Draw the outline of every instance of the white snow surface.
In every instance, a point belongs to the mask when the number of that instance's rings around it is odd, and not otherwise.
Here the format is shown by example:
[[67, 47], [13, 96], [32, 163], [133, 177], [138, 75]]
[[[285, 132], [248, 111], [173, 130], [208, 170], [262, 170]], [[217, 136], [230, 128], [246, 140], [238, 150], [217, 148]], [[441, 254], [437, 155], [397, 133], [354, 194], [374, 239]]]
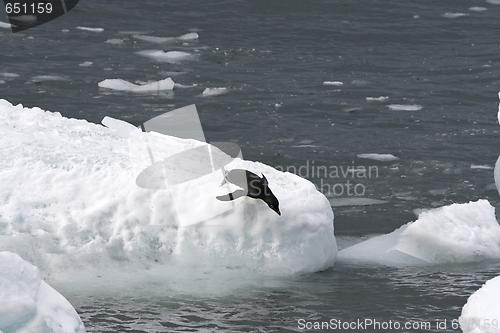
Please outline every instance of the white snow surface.
[[169, 90], [173, 90], [174, 86], [174, 81], [170, 78], [142, 85], [137, 85], [133, 83], [126, 81], [122, 79], [107, 79], [100, 82], [98, 84], [99, 87], [104, 88], [121, 91], [140, 92], [138, 93], [147, 92], [152, 92]]
[[25, 261], [17, 254], [5, 251], [0, 253], [0, 331], [15, 333], [81, 333], [85, 332], [84, 326], [76, 311], [65, 298], [41, 279], [39, 270], [31, 264]]
[[339, 261], [370, 263], [395, 265], [475, 262], [490, 259], [500, 259], [500, 226], [495, 217], [495, 208], [486, 200], [480, 200], [464, 204], [454, 204], [422, 212], [416, 221], [408, 223], [391, 233], [373, 238], [345, 249], [339, 252]]
[[[0, 249], [14, 252], [38, 267], [45, 280], [58, 288], [88, 288], [94, 292], [97, 285], [104, 286], [104, 290], [142, 288], [154, 279], [160, 290], [167, 290], [166, 286], [193, 291], [193, 280], [202, 284], [211, 277], [221, 282], [229, 275], [238, 277], [233, 280], [236, 285], [251, 276], [282, 276], [323, 270], [334, 265], [337, 249], [333, 228], [333, 213], [327, 198], [308, 181], [291, 173], [284, 173], [261, 163], [236, 159], [226, 168], [244, 168], [258, 174], [265, 174], [271, 189], [279, 200], [282, 215], [278, 216], [261, 201], [245, 197], [232, 209], [207, 221], [183, 227], [177, 221], [177, 210], [193, 211], [192, 203], [174, 207], [171, 194], [165, 189], [152, 190], [137, 187], [126, 134], [135, 131], [132, 126], [114, 126], [121, 122], [108, 117], [103, 122], [112, 129], [80, 120], [63, 118], [59, 113], [46, 112], [38, 108], [29, 109], [0, 99]], [[148, 141], [164, 149], [167, 156], [201, 145], [199, 141], [176, 138], [152, 132], [145, 135]], [[213, 175], [213, 197], [226, 193], [221, 185], [222, 177], [220, 172]], [[208, 203], [194, 201], [196, 205], [212, 209]], [[208, 289], [204, 284], [199, 289]]]
[[462, 309], [461, 315], [459, 318], [460, 327], [464, 333], [500, 333], [500, 276], [499, 276], [487, 281], [482, 287], [471, 295]]

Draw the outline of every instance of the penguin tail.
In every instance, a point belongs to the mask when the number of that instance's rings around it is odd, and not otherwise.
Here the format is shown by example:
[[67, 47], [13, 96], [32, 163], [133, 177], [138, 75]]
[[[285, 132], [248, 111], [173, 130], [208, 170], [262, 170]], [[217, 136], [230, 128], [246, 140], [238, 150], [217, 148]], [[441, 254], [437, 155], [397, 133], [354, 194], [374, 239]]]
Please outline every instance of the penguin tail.
[[216, 198], [221, 201], [231, 201], [246, 195], [247, 194], [246, 191], [242, 190], [236, 190], [235, 192], [220, 196], [217, 196]]

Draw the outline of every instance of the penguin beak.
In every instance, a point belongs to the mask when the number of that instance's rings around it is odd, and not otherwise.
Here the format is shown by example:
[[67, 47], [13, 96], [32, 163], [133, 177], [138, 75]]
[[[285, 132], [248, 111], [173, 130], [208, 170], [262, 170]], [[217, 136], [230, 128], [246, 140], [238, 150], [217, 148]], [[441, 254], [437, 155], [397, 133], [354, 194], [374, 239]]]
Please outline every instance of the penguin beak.
[[278, 210], [280, 209], [276, 210], [276, 213], [280, 216], [281, 216], [281, 212]]

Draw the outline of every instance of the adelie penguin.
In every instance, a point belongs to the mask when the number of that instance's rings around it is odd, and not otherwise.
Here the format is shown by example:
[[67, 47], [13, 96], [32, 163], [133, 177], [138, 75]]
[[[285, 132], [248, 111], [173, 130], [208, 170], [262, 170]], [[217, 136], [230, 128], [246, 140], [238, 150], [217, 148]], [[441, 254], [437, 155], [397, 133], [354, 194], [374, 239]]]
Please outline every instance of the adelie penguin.
[[241, 169], [233, 169], [226, 174], [222, 183], [223, 185], [226, 181], [233, 184], [243, 189], [225, 195], [215, 197], [222, 201], [229, 201], [234, 200], [243, 196], [247, 196], [251, 198], [263, 200], [269, 207], [279, 215], [281, 215], [279, 208], [279, 204], [278, 200], [272, 192], [268, 185], [268, 181], [263, 174], [262, 178], [255, 174], [247, 170]]

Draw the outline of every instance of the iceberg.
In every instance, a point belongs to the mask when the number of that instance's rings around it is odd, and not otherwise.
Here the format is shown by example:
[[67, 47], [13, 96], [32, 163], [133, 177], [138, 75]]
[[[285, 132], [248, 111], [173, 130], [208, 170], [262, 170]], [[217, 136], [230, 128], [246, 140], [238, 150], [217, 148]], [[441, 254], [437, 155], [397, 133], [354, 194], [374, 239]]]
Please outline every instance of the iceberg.
[[340, 251], [338, 261], [346, 261], [394, 265], [428, 264], [473, 262], [494, 259], [500, 259], [500, 226], [495, 217], [495, 208], [486, 200], [478, 200], [480, 201], [463, 204], [454, 204], [422, 212], [416, 221], [407, 224], [389, 234], [375, 237]]
[[[53, 286], [59, 287], [68, 281], [84, 289], [85, 284], [117, 287], [129, 283], [139, 287], [156, 275], [162, 290], [168, 290], [165, 285], [173, 287], [218, 274], [234, 274], [245, 278], [251, 273], [260, 276], [282, 276], [319, 271], [333, 266], [337, 252], [333, 221], [333, 212], [327, 198], [309, 181], [290, 173], [284, 173], [264, 164], [235, 158], [225, 169], [245, 168], [259, 175], [264, 174], [280, 203], [282, 217], [270, 210], [264, 202], [245, 197], [222, 213], [195, 224], [180, 224], [178, 217], [180, 211], [192, 213], [203, 208], [209, 212], [217, 207], [192, 197], [174, 202], [168, 188], [147, 189], [136, 185], [137, 174], [131, 151], [138, 147], [130, 146], [127, 136], [140, 136], [154, 150], [161, 150], [163, 155], [154, 156], [159, 160], [206, 144], [194, 139], [184, 139], [153, 132], [143, 132], [131, 125], [109, 117], [103, 121], [109, 128], [82, 120], [64, 118], [59, 114], [20, 105], [14, 106], [4, 100], [0, 100], [0, 250], [15, 252], [38, 267], [43, 278]], [[213, 198], [227, 191], [221, 184], [223, 177], [221, 171], [207, 174], [203, 196]], [[194, 179], [185, 184], [195, 190], [198, 179]], [[187, 165], [196, 165], [197, 161], [187, 161]], [[149, 159], [148, 150], [140, 152]], [[232, 205], [231, 201], [218, 204]]]
[[500, 276], [496, 277], [487, 281], [482, 287], [471, 295], [462, 309], [461, 315], [459, 318], [459, 323], [461, 328], [464, 333], [500, 333]]
[[113, 90], [124, 91], [136, 92], [140, 93], [147, 92], [153, 92], [169, 90], [173, 90], [174, 86], [174, 81], [170, 78], [142, 85], [137, 85], [122, 79], [107, 79], [98, 83], [99, 88], [105, 88]]
[[22, 259], [19, 255], [9, 252], [0, 252], [0, 332], [25, 333], [84, 333], [85, 329], [83, 323], [75, 310], [65, 298], [41, 279], [39, 269]]

